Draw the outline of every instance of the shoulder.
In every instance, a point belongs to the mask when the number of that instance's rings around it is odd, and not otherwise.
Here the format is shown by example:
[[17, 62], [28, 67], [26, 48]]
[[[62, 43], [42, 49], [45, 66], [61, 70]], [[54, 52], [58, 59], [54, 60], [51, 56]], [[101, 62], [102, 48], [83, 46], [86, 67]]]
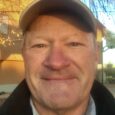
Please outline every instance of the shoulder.
[[1, 107], [0, 110], [0, 115], [27, 115], [25, 114], [32, 115], [27, 113], [31, 113], [31, 109], [29, 101], [30, 97], [30, 93], [29, 91], [26, 83], [25, 80], [24, 81], [19, 84], [19, 85], [14, 91], [11, 95], [5, 102]]
[[105, 87], [100, 83], [96, 81], [95, 81], [93, 86], [92, 89], [91, 94], [95, 102], [96, 106], [96, 108], [98, 115], [110, 115], [108, 114], [112, 115], [115, 115], [115, 100], [111, 93], [108, 91], [106, 87]]

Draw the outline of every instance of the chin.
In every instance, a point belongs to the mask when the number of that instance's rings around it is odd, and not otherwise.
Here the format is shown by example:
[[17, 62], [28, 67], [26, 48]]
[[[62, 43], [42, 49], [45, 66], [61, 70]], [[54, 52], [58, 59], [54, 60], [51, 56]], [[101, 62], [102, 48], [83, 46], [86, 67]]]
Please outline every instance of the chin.
[[62, 110], [67, 109], [74, 108], [80, 104], [81, 102], [81, 97], [78, 92], [76, 95], [76, 93], [66, 92], [60, 92], [56, 93], [58, 92], [54, 93], [48, 95], [48, 93], [44, 96], [42, 96], [42, 99], [41, 104], [44, 106], [53, 110], [59, 110], [62, 109], [60, 110], [64, 109]]

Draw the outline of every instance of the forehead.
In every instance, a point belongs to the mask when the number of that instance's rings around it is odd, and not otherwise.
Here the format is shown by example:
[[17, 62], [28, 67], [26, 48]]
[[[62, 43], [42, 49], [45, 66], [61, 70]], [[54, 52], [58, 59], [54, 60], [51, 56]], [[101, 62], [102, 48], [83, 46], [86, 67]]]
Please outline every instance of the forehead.
[[74, 15], [59, 13], [48, 13], [50, 14], [41, 15], [37, 17], [33, 21], [29, 26], [27, 30], [33, 29], [33, 28], [37, 27], [41, 28], [39, 27], [44, 26], [48, 24], [50, 25], [48, 26], [52, 25], [56, 26], [57, 22], [58, 24], [62, 23], [66, 25], [69, 24], [67, 25], [71, 25], [75, 27], [75, 26], [78, 27], [79, 25], [79, 29], [89, 32], [92, 32], [93, 33], [91, 29], [79, 16], [75, 18], [75, 17], [72, 16]]
[[[74, 39], [75, 37], [76, 35], [78, 40], [79, 39], [86, 41], [90, 38], [91, 40], [95, 41], [95, 37], [93, 33], [87, 26], [83, 24], [81, 20], [79, 19], [80, 18], [76, 19], [71, 16], [58, 14], [55, 14], [51, 15], [42, 15], [37, 17], [32, 23], [26, 32], [24, 36], [24, 43], [28, 42], [30, 43], [31, 41], [35, 41], [35, 39], [39, 40], [41, 40], [37, 38], [42, 38], [44, 41], [44, 39], [49, 41], [53, 41], [55, 40], [59, 41], [60, 40], [64, 40], [69, 38], [70, 40], [70, 38]], [[73, 35], [74, 37], [72, 37]]]
[[64, 38], [69, 38], [71, 36], [75, 35], [79, 36], [79, 40], [80, 38], [82, 39], [86, 38], [90, 36], [90, 38], [94, 39], [94, 37], [92, 33], [88, 27], [82, 23], [82, 21], [78, 19], [76, 19], [72, 17], [67, 15], [54, 14], [52, 15], [42, 15], [36, 18], [35, 22], [34, 20], [33, 22], [30, 26], [28, 31], [26, 35], [28, 35], [25, 37], [29, 39], [25, 41], [29, 41], [31, 38], [31, 40], [37, 38], [45, 38], [49, 39], [49, 37], [51, 41], [55, 36], [55, 39]]

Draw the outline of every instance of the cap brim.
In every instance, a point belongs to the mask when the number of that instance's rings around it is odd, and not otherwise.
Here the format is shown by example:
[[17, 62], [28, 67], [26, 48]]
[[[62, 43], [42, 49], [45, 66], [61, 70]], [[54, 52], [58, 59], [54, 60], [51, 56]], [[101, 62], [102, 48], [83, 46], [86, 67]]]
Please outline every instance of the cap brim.
[[22, 12], [22, 16], [21, 14], [19, 25], [20, 23], [20, 27], [22, 30], [24, 32], [34, 19], [42, 13], [48, 11], [46, 12], [53, 10], [65, 10], [69, 11], [75, 15], [80, 15], [91, 28], [94, 32], [96, 31], [95, 18], [91, 11], [90, 11], [88, 7], [85, 6], [87, 5], [85, 5], [79, 0], [35, 0], [35, 1], [28, 5], [24, 11]]

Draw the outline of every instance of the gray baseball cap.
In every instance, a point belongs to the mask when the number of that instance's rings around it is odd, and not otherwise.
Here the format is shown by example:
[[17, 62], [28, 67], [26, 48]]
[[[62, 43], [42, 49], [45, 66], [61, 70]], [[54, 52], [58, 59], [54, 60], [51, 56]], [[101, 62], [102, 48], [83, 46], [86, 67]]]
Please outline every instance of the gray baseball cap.
[[83, 3], [79, 0], [35, 0], [29, 4], [22, 13], [20, 17], [19, 24], [20, 27], [23, 33], [27, 30], [28, 27], [36, 17], [42, 14], [45, 14], [45, 12], [58, 11], [58, 10], [63, 11], [64, 11], [69, 14], [72, 14], [77, 17], [78, 16], [84, 20], [91, 29], [95, 34], [96, 36], [96, 20], [94, 16], [88, 7]]

